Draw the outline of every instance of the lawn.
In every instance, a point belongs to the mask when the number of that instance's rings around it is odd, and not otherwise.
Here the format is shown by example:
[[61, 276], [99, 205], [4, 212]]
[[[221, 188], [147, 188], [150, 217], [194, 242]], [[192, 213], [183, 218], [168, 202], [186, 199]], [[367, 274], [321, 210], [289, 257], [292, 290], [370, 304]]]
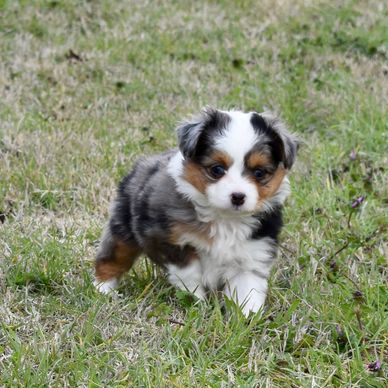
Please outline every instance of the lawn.
[[[384, 0], [342, 1], [285, 0], [241, 1], [85, 1], [24, 1], [0, 0], [0, 387], [72, 387], [76, 386], [223, 387], [383, 387], [388, 374], [387, 194], [388, 72], [388, 8]], [[169, 286], [162, 274], [143, 258], [125, 278], [116, 298], [97, 294], [93, 286], [93, 259], [116, 185], [140, 154], [157, 152], [175, 146], [175, 123], [206, 105], [262, 111], [267, 108], [278, 112], [303, 142], [296, 167], [291, 175], [293, 193], [287, 203], [279, 256], [270, 278], [270, 289], [264, 313], [246, 320], [231, 303], [224, 308], [215, 298], [203, 304]]]

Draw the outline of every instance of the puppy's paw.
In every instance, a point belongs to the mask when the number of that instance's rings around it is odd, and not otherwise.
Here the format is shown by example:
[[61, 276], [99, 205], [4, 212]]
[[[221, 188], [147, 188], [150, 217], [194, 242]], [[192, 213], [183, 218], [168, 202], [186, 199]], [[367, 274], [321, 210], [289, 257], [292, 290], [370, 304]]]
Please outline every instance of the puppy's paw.
[[114, 278], [106, 281], [100, 281], [96, 279], [93, 283], [97, 290], [102, 293], [105, 294], [115, 293], [115, 291], [118, 286], [118, 280]]

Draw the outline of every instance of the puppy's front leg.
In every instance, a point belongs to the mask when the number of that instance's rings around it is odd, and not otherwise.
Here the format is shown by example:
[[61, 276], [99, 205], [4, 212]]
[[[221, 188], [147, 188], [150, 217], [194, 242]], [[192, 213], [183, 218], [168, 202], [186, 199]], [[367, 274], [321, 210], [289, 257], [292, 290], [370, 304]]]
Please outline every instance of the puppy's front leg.
[[243, 314], [247, 317], [250, 312], [256, 313], [263, 305], [265, 301], [267, 289], [267, 279], [260, 274], [253, 272], [243, 272], [236, 275], [228, 280], [225, 286], [224, 293], [227, 297], [235, 301], [242, 309]]
[[200, 261], [197, 259], [195, 259], [186, 265], [181, 267], [176, 265], [170, 264], [167, 266], [168, 270], [168, 278], [171, 284], [172, 284], [183, 290], [193, 293], [196, 297], [200, 299], [205, 299], [206, 293], [202, 283], [202, 269]]

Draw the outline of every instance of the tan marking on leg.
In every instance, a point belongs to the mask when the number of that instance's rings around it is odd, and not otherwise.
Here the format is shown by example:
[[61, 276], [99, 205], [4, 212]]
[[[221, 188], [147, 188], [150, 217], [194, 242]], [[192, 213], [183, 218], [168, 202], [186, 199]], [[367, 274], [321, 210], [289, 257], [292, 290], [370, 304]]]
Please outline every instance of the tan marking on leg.
[[118, 239], [114, 244], [114, 248], [112, 249], [111, 256], [104, 258], [98, 259], [95, 263], [95, 273], [97, 281], [106, 281], [113, 278], [119, 278], [127, 271], [131, 268], [136, 259], [139, 255], [141, 253], [141, 249], [136, 245], [131, 245], [123, 242]]

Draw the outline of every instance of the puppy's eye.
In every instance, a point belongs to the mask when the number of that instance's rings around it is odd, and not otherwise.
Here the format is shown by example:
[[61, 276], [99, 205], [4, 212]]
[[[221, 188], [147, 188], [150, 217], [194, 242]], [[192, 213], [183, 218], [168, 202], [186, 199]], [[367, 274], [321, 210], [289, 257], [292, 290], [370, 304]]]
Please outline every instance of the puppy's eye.
[[264, 178], [266, 174], [266, 170], [261, 168], [259, 168], [255, 170], [254, 169], [253, 174], [256, 179], [260, 179]]
[[211, 167], [210, 170], [209, 169], [211, 175], [215, 178], [221, 178], [226, 172], [225, 168], [221, 165], [215, 165]]

